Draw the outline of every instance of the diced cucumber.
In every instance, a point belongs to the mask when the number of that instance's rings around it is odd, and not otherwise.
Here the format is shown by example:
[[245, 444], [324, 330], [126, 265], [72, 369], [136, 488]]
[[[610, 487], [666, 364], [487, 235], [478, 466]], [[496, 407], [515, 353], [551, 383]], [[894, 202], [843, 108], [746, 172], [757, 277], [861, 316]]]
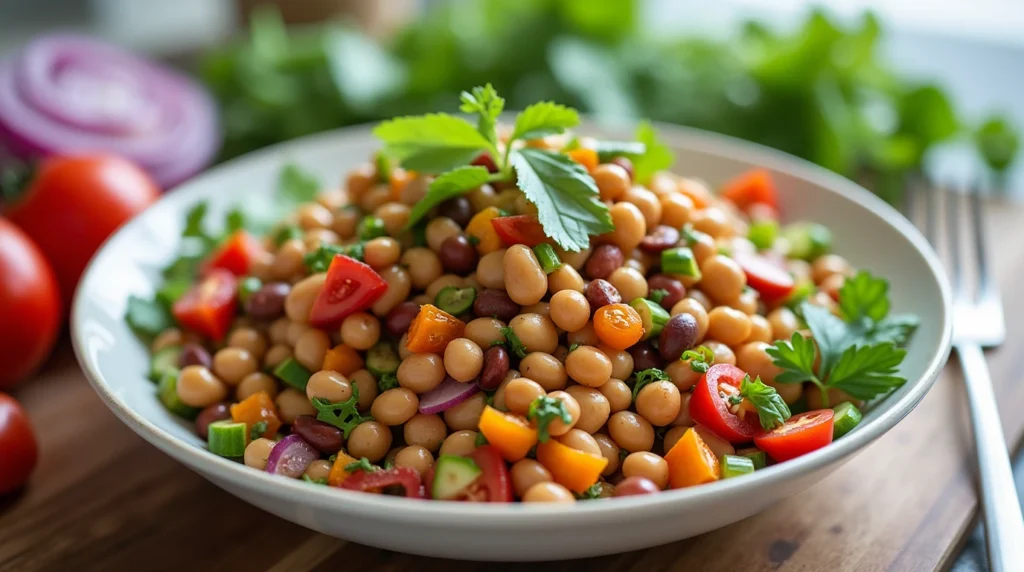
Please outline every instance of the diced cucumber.
[[247, 443], [247, 425], [243, 422], [236, 422], [229, 420], [222, 420], [210, 423], [208, 430], [208, 447], [211, 452], [222, 457], [236, 458], [243, 456]]
[[760, 250], [768, 249], [772, 246], [778, 234], [779, 226], [776, 220], [767, 219], [754, 222], [750, 225], [748, 232], [748, 239]]
[[855, 428], [862, 421], [863, 416], [860, 410], [850, 402], [845, 402], [833, 407], [834, 415], [833, 421], [834, 425], [833, 434], [833, 438], [837, 439], [845, 435]]
[[181, 346], [170, 346], [157, 351], [150, 357], [150, 371], [149, 376], [152, 381], [156, 382], [160, 382], [166, 373], [172, 373], [176, 375], [179, 369], [182, 350]]
[[640, 316], [644, 330], [643, 340], [651, 339], [660, 335], [661, 330], [670, 317], [669, 313], [659, 304], [644, 298], [637, 298], [630, 303], [630, 306], [634, 308]]
[[401, 361], [398, 355], [389, 342], [382, 341], [377, 344], [367, 352], [366, 361], [366, 368], [378, 379], [387, 374], [392, 374], [396, 373]]
[[732, 478], [754, 473], [755, 469], [754, 461], [750, 458], [745, 456], [731, 455], [723, 455], [721, 461], [721, 473], [723, 479]]
[[661, 260], [661, 271], [667, 273], [700, 278], [701, 274], [700, 270], [694, 255], [691, 249], [687, 247], [678, 247], [662, 251]]
[[832, 238], [831, 231], [826, 227], [818, 223], [800, 222], [789, 225], [782, 229], [781, 234], [789, 243], [788, 255], [793, 258], [797, 258], [809, 261], [829, 252], [831, 248]]
[[300, 364], [293, 358], [288, 358], [275, 367], [272, 374], [289, 385], [302, 392], [304, 392], [312, 373]]
[[186, 419], [193, 420], [198, 416], [200, 409], [186, 405], [182, 402], [178, 396], [176, 388], [178, 376], [178, 370], [165, 373], [161, 378], [158, 387], [158, 397], [162, 404], [172, 413]]
[[737, 455], [751, 459], [753, 463], [755, 470], [764, 469], [767, 465], [767, 457], [764, 451], [762, 451], [754, 447], [743, 449], [737, 450]]
[[476, 289], [472, 287], [461, 288], [453, 286], [448, 286], [439, 291], [435, 299], [435, 305], [442, 310], [452, 315], [457, 316], [471, 309], [476, 297]]
[[431, 493], [434, 499], [454, 499], [469, 485], [479, 477], [482, 471], [473, 460], [464, 457], [449, 455], [440, 456], [435, 465], [435, 476]]
[[545, 274], [550, 274], [562, 266], [562, 262], [550, 244], [543, 243], [532, 248], [539, 261]]

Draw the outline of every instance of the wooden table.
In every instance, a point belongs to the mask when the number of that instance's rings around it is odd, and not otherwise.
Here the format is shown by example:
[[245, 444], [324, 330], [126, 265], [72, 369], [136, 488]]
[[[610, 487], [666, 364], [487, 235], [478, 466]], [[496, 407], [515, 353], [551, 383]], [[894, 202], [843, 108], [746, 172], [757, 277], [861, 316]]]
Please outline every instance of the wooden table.
[[[29, 488], [19, 497], [0, 500], [0, 570], [439, 570], [491, 570], [494, 565], [414, 557], [371, 548], [320, 535], [255, 509], [203, 480], [140, 439], [112, 415], [90, 389], [65, 342], [44, 371], [15, 392], [34, 420], [43, 456]], [[977, 517], [973, 455], [962, 381], [956, 364], [950, 365], [920, 406], [893, 430], [821, 483], [757, 516], [699, 537], [644, 551], [579, 561], [530, 565], [530, 569], [598, 571], [629, 570], [931, 570], [948, 566]], [[1009, 343], [989, 355], [1005, 429], [1012, 443], [1018, 443], [1024, 431], [1024, 323], [1013, 318], [1024, 314], [1024, 298], [1017, 294], [1024, 271], [1024, 206], [993, 204], [988, 207], [989, 232], [995, 246], [994, 260], [1005, 297]]]

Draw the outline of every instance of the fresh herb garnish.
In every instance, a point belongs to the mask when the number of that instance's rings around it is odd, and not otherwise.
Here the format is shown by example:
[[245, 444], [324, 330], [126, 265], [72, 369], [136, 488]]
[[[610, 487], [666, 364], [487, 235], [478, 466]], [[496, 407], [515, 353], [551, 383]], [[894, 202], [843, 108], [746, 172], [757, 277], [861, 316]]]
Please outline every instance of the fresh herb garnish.
[[334, 258], [340, 254], [361, 261], [364, 259], [364, 254], [365, 250], [363, 244], [359, 243], [344, 245], [325, 244], [318, 247], [315, 251], [304, 256], [304, 261], [311, 274], [314, 273], [326, 272]]
[[372, 421], [374, 417], [360, 415], [357, 408], [359, 396], [358, 388], [352, 385], [352, 396], [344, 402], [333, 403], [323, 398], [314, 398], [311, 403], [317, 411], [317, 420], [330, 424], [342, 430], [343, 434], [346, 439], [354, 428], [365, 421]]
[[358, 471], [373, 472], [379, 469], [369, 461], [366, 457], [362, 457], [357, 461], [349, 463], [344, 467], [345, 472], [352, 473]]
[[632, 400], [635, 401], [641, 389], [652, 382], [659, 381], [668, 381], [671, 379], [666, 372], [657, 368], [650, 368], [641, 371], [634, 374], [634, 383], [632, 393]]
[[475, 447], [480, 447], [489, 444], [489, 442], [484, 434], [480, 432], [478, 432], [475, 438]]
[[290, 239], [300, 239], [303, 235], [302, 230], [298, 227], [293, 225], [290, 225], [279, 228], [274, 234], [273, 239], [275, 246], [280, 246]]
[[625, 460], [625, 458], [629, 456], [630, 452], [623, 448], [619, 448], [619, 457], [620, 463]]
[[392, 372], [388, 372], [383, 374], [378, 381], [378, 388], [381, 393], [390, 389], [398, 387], [399, 385], [396, 374]]
[[574, 343], [573, 343], [569, 346], [568, 351], [570, 353], [574, 351], [579, 348], [581, 344], [578, 342]]
[[268, 422], [264, 420], [257, 422], [253, 424], [250, 430], [250, 440], [255, 440], [261, 437], [267, 430], [268, 426]]
[[527, 356], [527, 352], [525, 346], [511, 327], [503, 327], [500, 331], [504, 338], [504, 341], [496, 340], [491, 343], [491, 346], [500, 345], [505, 345], [509, 352], [521, 359]]
[[550, 439], [549, 426], [555, 419], [561, 419], [563, 423], [568, 424], [572, 422], [572, 418], [564, 402], [558, 399], [546, 396], [540, 396], [530, 403], [527, 414], [528, 419], [536, 423], [538, 435], [538, 441], [542, 443], [546, 442]]
[[650, 291], [647, 297], [648, 299], [657, 304], [661, 304], [665, 297], [669, 296], [669, 292], [665, 289], [655, 289]]
[[590, 486], [583, 493], [575, 493], [576, 500], [592, 500], [601, 498], [604, 488], [604, 484], [599, 482]]
[[646, 147], [643, 154], [630, 156], [634, 166], [634, 179], [641, 184], [646, 184], [656, 172], [670, 168], [674, 161], [674, 156], [670, 148], [658, 139], [656, 131], [649, 122], [645, 121], [638, 126], [635, 138]]
[[710, 367], [714, 362], [714, 352], [709, 348], [703, 345], [693, 349], [684, 351], [680, 359], [684, 361], [688, 361], [692, 370], [699, 373], [706, 373]]
[[[741, 381], [739, 397], [750, 401], [756, 410], [762, 427], [767, 431], [771, 430], [783, 424], [791, 417], [791, 413], [786, 403], [774, 388], [763, 383], [758, 376], [753, 382], [748, 375]], [[735, 404], [730, 398], [730, 404]]]
[[125, 317], [128, 324], [137, 335], [145, 339], [151, 339], [176, 324], [167, 306], [156, 300], [149, 300], [136, 296], [129, 296]]

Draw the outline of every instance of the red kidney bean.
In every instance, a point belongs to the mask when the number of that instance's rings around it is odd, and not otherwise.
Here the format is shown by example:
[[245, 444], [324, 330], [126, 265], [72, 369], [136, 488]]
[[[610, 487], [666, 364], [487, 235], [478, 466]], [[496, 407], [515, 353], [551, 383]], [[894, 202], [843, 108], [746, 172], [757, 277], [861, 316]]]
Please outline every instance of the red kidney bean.
[[496, 289], [485, 289], [477, 295], [473, 305], [473, 311], [479, 317], [495, 317], [500, 320], [508, 322], [519, 313], [520, 306], [514, 302], [504, 290]]
[[698, 327], [696, 320], [691, 314], [683, 313], [671, 317], [662, 329], [659, 340], [659, 351], [662, 358], [668, 361], [678, 360], [684, 351], [691, 349], [697, 343]]
[[627, 173], [631, 182], [635, 181], [634, 180], [635, 174], [635, 169], [632, 161], [628, 157], [620, 156], [612, 159], [610, 163], [618, 165], [622, 167]]
[[624, 256], [622, 251], [619, 247], [614, 245], [604, 244], [596, 247], [587, 261], [584, 268], [585, 272], [590, 279], [604, 279], [611, 275], [612, 272], [623, 265], [624, 261]]
[[475, 270], [478, 259], [477, 251], [464, 235], [456, 235], [448, 238], [442, 243], [438, 255], [439, 259], [446, 270], [453, 273], [463, 275], [471, 273]]
[[639, 244], [639, 248], [645, 252], [654, 253], [659, 253], [664, 250], [674, 247], [680, 239], [680, 231], [674, 228], [666, 225], [659, 225], [644, 237]]
[[289, 294], [291, 287], [288, 283], [276, 282], [264, 285], [249, 297], [245, 305], [246, 312], [254, 319], [268, 321], [276, 319], [283, 315], [285, 299]]
[[228, 404], [223, 402], [216, 403], [205, 408], [196, 416], [195, 425], [196, 432], [202, 439], [207, 439], [209, 425], [214, 422], [231, 418], [230, 410]]
[[510, 367], [510, 362], [508, 353], [502, 346], [492, 346], [486, 350], [484, 354], [482, 370], [479, 376], [479, 386], [485, 390], [492, 390], [497, 388], [503, 381]]
[[586, 288], [585, 295], [592, 309], [595, 310], [605, 305], [621, 303], [622, 301], [621, 295], [613, 285], [607, 281], [602, 279], [598, 279], [590, 281]]
[[182, 350], [179, 359], [179, 367], [182, 368], [192, 365], [200, 365], [209, 368], [212, 364], [212, 358], [210, 352], [200, 345], [195, 343], [185, 343], [181, 348]]
[[336, 427], [318, 420], [314, 416], [301, 415], [296, 418], [291, 427], [291, 431], [299, 435], [317, 450], [326, 454], [338, 453], [344, 444], [342, 431]]
[[661, 492], [656, 484], [648, 478], [637, 476], [632, 476], [624, 479], [615, 486], [614, 495], [616, 497], [643, 495]]
[[474, 213], [470, 201], [464, 195], [443, 201], [439, 206], [439, 215], [450, 218], [463, 228], [467, 226]]
[[686, 289], [682, 282], [668, 275], [662, 274], [657, 274], [648, 278], [648, 285], [650, 292], [658, 289], [666, 291], [668, 294], [661, 300], [660, 304], [666, 309], [670, 310], [674, 305], [685, 297], [686, 293]]
[[414, 302], [407, 301], [401, 303], [390, 311], [385, 319], [385, 329], [391, 335], [398, 338], [407, 332], [412, 322], [420, 310], [420, 306]]
[[661, 368], [662, 364], [658, 351], [648, 342], [642, 342], [633, 346], [628, 350], [633, 359], [634, 365], [634, 371], [640, 371], [653, 368]]

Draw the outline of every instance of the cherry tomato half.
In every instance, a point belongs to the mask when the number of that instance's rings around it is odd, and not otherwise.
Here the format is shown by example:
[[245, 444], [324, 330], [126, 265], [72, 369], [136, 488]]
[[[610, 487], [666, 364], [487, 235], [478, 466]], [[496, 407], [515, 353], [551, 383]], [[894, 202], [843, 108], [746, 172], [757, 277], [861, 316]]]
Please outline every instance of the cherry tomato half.
[[470, 456], [482, 471], [477, 481], [488, 493], [487, 502], [512, 502], [513, 494], [510, 474], [506, 464], [498, 451], [492, 446], [486, 445], [476, 448]]
[[521, 244], [532, 247], [545, 242], [549, 240], [544, 231], [537, 215], [518, 215], [493, 218], [491, 223], [498, 235], [506, 245]]
[[750, 206], [757, 203], [767, 205], [778, 211], [778, 199], [776, 190], [770, 173], [763, 169], [755, 169], [742, 174], [725, 183], [722, 188], [722, 196], [732, 202], [742, 210], [746, 210]]
[[65, 305], [70, 304], [78, 280], [95, 251], [118, 227], [143, 210], [158, 198], [159, 188], [146, 172], [128, 160], [109, 155], [53, 156], [40, 162], [23, 190], [4, 214], [34, 240], [53, 267]]
[[747, 280], [747, 285], [759, 292], [765, 302], [770, 303], [787, 298], [795, 288], [795, 282], [793, 278], [786, 270], [760, 255], [735, 251], [733, 257], [745, 273]]
[[739, 417], [731, 411], [727, 398], [729, 394], [738, 394], [739, 387], [746, 374], [740, 369], [730, 364], [715, 364], [701, 377], [695, 387], [689, 403], [691, 417], [697, 423], [704, 426], [718, 436], [734, 444], [750, 442], [760, 429], [759, 422], [756, 415], [746, 415]]
[[394, 486], [400, 486], [404, 489], [406, 498], [416, 498], [423, 499], [427, 497], [419, 474], [416, 470], [409, 467], [394, 467], [388, 470], [372, 471], [359, 470], [352, 474], [341, 483], [341, 488], [365, 492], [378, 492], [385, 487]]
[[263, 250], [258, 240], [244, 230], [239, 230], [226, 239], [222, 245], [211, 255], [206, 264], [205, 271], [216, 268], [221, 268], [229, 271], [236, 276], [243, 276], [248, 274], [251, 263]]
[[36, 464], [38, 455], [36, 438], [28, 418], [20, 404], [7, 394], [0, 393], [0, 462], [0, 495], [19, 489], [26, 483]]
[[339, 254], [334, 258], [329, 266], [325, 283], [317, 297], [311, 310], [309, 320], [311, 325], [323, 328], [331, 328], [339, 325], [346, 316], [367, 309], [388, 290], [388, 285], [369, 265], [349, 257]]
[[223, 340], [235, 316], [237, 288], [237, 279], [230, 271], [218, 268], [210, 271], [202, 280], [187, 291], [172, 307], [173, 316], [181, 326], [217, 341]]
[[833, 423], [834, 411], [830, 409], [823, 409], [801, 413], [791, 417], [784, 424], [769, 432], [762, 432], [754, 438], [754, 444], [775, 460], [781, 462], [797, 457], [821, 448], [832, 442], [833, 438]]

